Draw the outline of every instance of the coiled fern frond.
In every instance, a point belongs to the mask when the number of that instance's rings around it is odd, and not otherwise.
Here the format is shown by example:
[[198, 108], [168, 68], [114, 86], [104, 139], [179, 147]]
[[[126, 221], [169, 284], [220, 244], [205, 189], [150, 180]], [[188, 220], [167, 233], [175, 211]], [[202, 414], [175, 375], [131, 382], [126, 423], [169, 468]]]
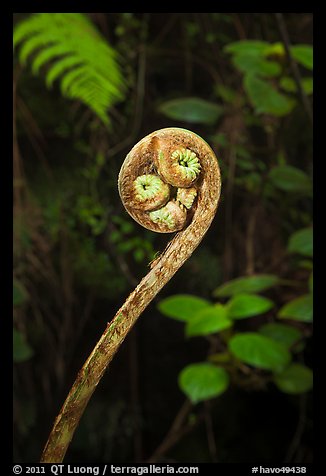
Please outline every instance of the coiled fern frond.
[[56, 79], [60, 79], [60, 86], [62, 94], [69, 98], [79, 100], [89, 107], [105, 124], [109, 123], [108, 109], [115, 103], [124, 98], [125, 84], [118, 61], [118, 54], [107, 42], [96, 29], [87, 16], [81, 13], [36, 13], [22, 21], [15, 27], [13, 40], [15, 48], [20, 43], [19, 56], [19, 61], [24, 66], [31, 57], [31, 66], [34, 74], [39, 74], [42, 67], [47, 65], [45, 79], [47, 87], [51, 87]]

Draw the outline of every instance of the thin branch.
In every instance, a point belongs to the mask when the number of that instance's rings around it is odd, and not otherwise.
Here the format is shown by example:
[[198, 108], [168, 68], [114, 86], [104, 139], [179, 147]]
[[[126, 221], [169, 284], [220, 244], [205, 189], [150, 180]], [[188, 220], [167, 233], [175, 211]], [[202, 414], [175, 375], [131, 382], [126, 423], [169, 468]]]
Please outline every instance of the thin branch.
[[189, 400], [185, 400], [175, 417], [166, 435], [162, 441], [150, 457], [145, 461], [148, 463], [155, 463], [186, 434], [190, 432], [194, 428], [202, 421], [203, 421], [205, 416], [204, 413], [197, 417], [196, 422], [189, 423], [184, 425], [184, 423], [191, 410], [193, 409], [193, 404]]
[[206, 431], [208, 446], [212, 462], [216, 462], [218, 461], [217, 456], [217, 450], [212, 420], [211, 409], [210, 401], [206, 400], [208, 401], [205, 401], [205, 421]]
[[297, 425], [292, 439], [286, 454], [284, 462], [289, 463], [293, 462], [295, 463], [299, 463], [299, 461], [294, 460], [297, 451], [300, 444], [305, 427], [306, 423], [306, 415], [307, 395], [303, 393], [300, 397], [299, 415]]

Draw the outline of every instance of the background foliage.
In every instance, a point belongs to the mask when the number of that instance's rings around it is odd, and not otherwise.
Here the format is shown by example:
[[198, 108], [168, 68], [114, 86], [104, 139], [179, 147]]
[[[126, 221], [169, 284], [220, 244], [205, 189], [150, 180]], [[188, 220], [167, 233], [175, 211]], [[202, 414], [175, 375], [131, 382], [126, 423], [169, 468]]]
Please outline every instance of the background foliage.
[[147, 271], [148, 264], [166, 244], [166, 236], [155, 236], [132, 221], [122, 208], [117, 190], [117, 175], [126, 154], [139, 139], [153, 130], [174, 125], [194, 130], [209, 142], [218, 155], [223, 177], [222, 197], [217, 216], [202, 245], [148, 308], [114, 360], [89, 405], [67, 455], [67, 462], [188, 462], [226, 462], [307, 463], [312, 461], [312, 257], [313, 253], [312, 220], [312, 14], [308, 13], [79, 13], [14, 14], [14, 254], [13, 291], [14, 326], [14, 396], [15, 462], [38, 461], [53, 421], [77, 373], [104, 328], [133, 287]]

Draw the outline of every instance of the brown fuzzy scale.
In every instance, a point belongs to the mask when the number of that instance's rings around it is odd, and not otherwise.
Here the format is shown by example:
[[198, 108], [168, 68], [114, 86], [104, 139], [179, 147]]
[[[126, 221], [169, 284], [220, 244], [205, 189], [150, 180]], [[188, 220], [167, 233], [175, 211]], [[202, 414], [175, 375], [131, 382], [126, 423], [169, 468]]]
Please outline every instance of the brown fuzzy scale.
[[[220, 194], [221, 184], [219, 167], [215, 154], [204, 140], [192, 132], [177, 128], [167, 128], [152, 133], [140, 141], [128, 155], [122, 167], [119, 179], [119, 187], [120, 195], [124, 197], [124, 185], [127, 180], [133, 180], [138, 176], [145, 173], [152, 173], [152, 163], [153, 157], [163, 142], [167, 144], [171, 142], [171, 147], [180, 146], [193, 150], [200, 159], [201, 169], [200, 180], [195, 184], [198, 192], [195, 205], [191, 211], [192, 219], [188, 225], [175, 235], [159, 258], [155, 260], [151, 269], [129, 296], [108, 325], [78, 375], [54, 424], [42, 456], [41, 462], [60, 463], [63, 459], [74, 433], [87, 404], [111, 360], [140, 315], [158, 293], [171, 279], [178, 270], [192, 254], [202, 240], [214, 217], [217, 209]], [[146, 215], [127, 209], [134, 218], [148, 228], [155, 231], [155, 224], [149, 220], [143, 220]]]

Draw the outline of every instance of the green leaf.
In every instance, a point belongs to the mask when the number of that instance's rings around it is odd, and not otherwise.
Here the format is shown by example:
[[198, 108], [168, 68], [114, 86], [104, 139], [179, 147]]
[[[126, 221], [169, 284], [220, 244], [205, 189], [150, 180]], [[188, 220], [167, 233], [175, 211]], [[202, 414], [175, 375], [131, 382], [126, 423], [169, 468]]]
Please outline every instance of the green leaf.
[[231, 299], [227, 304], [227, 316], [232, 319], [242, 319], [254, 316], [265, 313], [273, 307], [274, 303], [270, 300], [264, 297], [259, 296], [254, 294], [238, 294]]
[[28, 294], [25, 288], [18, 280], [14, 279], [13, 282], [13, 306], [20, 306], [24, 304], [28, 299]]
[[217, 304], [208, 308], [203, 309], [197, 312], [193, 319], [188, 322], [186, 328], [186, 335], [190, 337], [191, 336], [202, 336], [211, 334], [228, 328], [233, 325], [232, 321], [227, 318], [225, 306], [221, 304]]
[[174, 319], [182, 321], [189, 321], [195, 317], [199, 311], [208, 307], [211, 308], [211, 303], [207, 300], [191, 295], [181, 294], [169, 297], [160, 301], [158, 305], [158, 309], [165, 315]]
[[54, 81], [62, 75], [65, 71], [74, 67], [78, 67], [82, 65], [80, 58], [73, 55], [68, 55], [57, 61], [48, 69], [46, 76], [46, 83], [47, 87], [51, 87]]
[[314, 69], [313, 68], [313, 47], [309, 45], [295, 45], [290, 48], [290, 51], [293, 58], [299, 63], [303, 66], [310, 70]]
[[271, 169], [269, 176], [270, 180], [275, 186], [281, 190], [289, 192], [294, 192], [311, 193], [312, 187], [312, 183], [310, 177], [305, 173], [301, 170], [295, 167], [288, 165], [280, 165]]
[[244, 87], [257, 113], [264, 113], [279, 116], [283, 116], [289, 114], [292, 110], [295, 104], [295, 100], [284, 95], [276, 90], [273, 85], [253, 74], [247, 74], [244, 79]]
[[220, 105], [195, 97], [189, 97], [185, 98], [179, 98], [161, 103], [157, 110], [170, 119], [191, 123], [213, 124], [223, 115], [223, 109]]
[[221, 83], [217, 83], [216, 85], [215, 83], [215, 89], [217, 96], [221, 98], [224, 101], [228, 103], [235, 103], [235, 100], [238, 99], [236, 91], [230, 87], [226, 86]]
[[279, 318], [291, 319], [304, 322], [312, 322], [313, 318], [313, 299], [311, 294], [307, 294], [302, 296], [291, 301], [283, 306], [278, 313]]
[[310, 294], [311, 293], [312, 295], [313, 291], [313, 272], [312, 272], [309, 277], [309, 282], [308, 282]]
[[108, 110], [114, 104], [124, 98], [126, 86], [126, 82], [120, 70], [117, 53], [100, 34], [86, 15], [81, 13], [35, 13], [15, 26], [14, 35], [14, 47], [20, 46], [19, 60], [23, 64], [31, 57], [32, 70], [34, 74], [39, 74], [42, 66], [50, 66], [46, 75], [46, 82], [49, 87], [56, 79], [60, 79], [62, 93], [71, 99], [77, 99], [89, 107], [107, 125], [109, 121]]
[[15, 329], [13, 329], [13, 358], [14, 362], [22, 362], [27, 360], [32, 357], [33, 353], [32, 349], [26, 341], [26, 340], [23, 334]]
[[189, 398], [194, 404], [208, 399], [216, 397], [223, 393], [227, 388], [229, 384], [229, 375], [224, 369], [209, 363], [198, 363], [189, 365], [183, 369], [179, 375], [179, 387]]
[[285, 55], [286, 54], [285, 49], [283, 43], [279, 42], [278, 42], [271, 44], [266, 48], [264, 52], [264, 56], [277, 56], [283, 58]]
[[[280, 87], [284, 90], [288, 92], [295, 93], [297, 93], [298, 90], [296, 82], [290, 77], [282, 77], [280, 80]], [[306, 77], [301, 80], [301, 87], [306, 94], [309, 95], [313, 93], [313, 78], [311, 77]]]
[[282, 391], [289, 394], [298, 394], [302, 393], [307, 392], [312, 389], [313, 385], [313, 374], [310, 368], [298, 363], [293, 363], [281, 373], [274, 376], [274, 381], [278, 388]]
[[243, 40], [235, 42], [229, 44], [224, 47], [224, 51], [228, 53], [240, 55], [262, 56], [269, 47], [270, 46], [267, 42], [256, 40]]
[[266, 323], [259, 328], [259, 333], [276, 341], [284, 345], [289, 348], [298, 341], [302, 338], [302, 334], [299, 329], [285, 324], [277, 323]]
[[250, 276], [237, 278], [225, 283], [219, 287], [214, 291], [213, 295], [217, 297], [227, 297], [242, 293], [255, 293], [260, 292], [275, 286], [280, 283], [280, 279], [275, 275], [261, 274]]
[[278, 76], [281, 72], [281, 67], [279, 63], [265, 59], [266, 58], [250, 55], [235, 55], [232, 61], [236, 68], [242, 72], [246, 74], [258, 75], [264, 77], [273, 77]]
[[307, 77], [302, 79], [301, 84], [303, 91], [308, 95], [313, 94], [313, 78], [311, 77]]
[[288, 365], [291, 359], [291, 355], [287, 349], [283, 345], [268, 337], [255, 333], [247, 333], [237, 334], [230, 339], [229, 344], [229, 349], [237, 358], [246, 363], [259, 368], [275, 371], [280, 371], [287, 365]]
[[287, 248], [290, 253], [296, 253], [300, 254], [304, 256], [311, 257], [313, 256], [313, 228], [309, 227], [297, 231], [291, 235]]

